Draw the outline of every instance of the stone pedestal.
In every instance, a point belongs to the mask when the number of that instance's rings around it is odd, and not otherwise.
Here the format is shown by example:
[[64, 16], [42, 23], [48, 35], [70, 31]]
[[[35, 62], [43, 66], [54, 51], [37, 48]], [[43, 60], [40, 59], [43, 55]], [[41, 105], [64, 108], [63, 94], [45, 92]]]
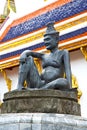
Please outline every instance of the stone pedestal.
[[36, 90], [32, 91], [28, 90], [29, 91], [23, 90], [21, 91], [12, 91], [8, 93], [5, 93], [4, 98], [4, 102], [1, 108], [1, 113], [27, 113], [25, 112], [32, 113], [52, 113], [67, 114], [76, 115], [80, 115], [80, 106], [77, 101], [77, 91], [68, 91], [52, 90]]
[[38, 113], [17, 113], [12, 114], [1, 114], [0, 117], [0, 130], [87, 130], [87, 119], [83, 118], [79, 116], [70, 115], [62, 114], [56, 114]]

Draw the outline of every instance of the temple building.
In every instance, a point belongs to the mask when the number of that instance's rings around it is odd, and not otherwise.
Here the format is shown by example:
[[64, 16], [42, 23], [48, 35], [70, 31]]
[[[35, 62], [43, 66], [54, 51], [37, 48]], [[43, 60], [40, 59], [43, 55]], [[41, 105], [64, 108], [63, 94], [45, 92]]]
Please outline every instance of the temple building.
[[[3, 101], [3, 94], [9, 91], [14, 90], [17, 88], [18, 73], [19, 65], [19, 58], [21, 53], [25, 50], [30, 50], [38, 52], [48, 53], [45, 48], [43, 39], [43, 35], [45, 31], [46, 27], [46, 24], [51, 21], [54, 21], [56, 30], [59, 31], [59, 49], [66, 49], [69, 51], [70, 55], [70, 60], [72, 72], [72, 87], [78, 89], [78, 102], [80, 103], [81, 107], [81, 114], [83, 117], [87, 117], [87, 85], [87, 0], [30, 0], [32, 1], [26, 0], [20, 0], [10, 0], [6, 0], [4, 5], [3, 12], [0, 16], [0, 105]], [[38, 67], [40, 73], [41, 69], [40, 62], [38, 59], [35, 59], [35, 62]]]

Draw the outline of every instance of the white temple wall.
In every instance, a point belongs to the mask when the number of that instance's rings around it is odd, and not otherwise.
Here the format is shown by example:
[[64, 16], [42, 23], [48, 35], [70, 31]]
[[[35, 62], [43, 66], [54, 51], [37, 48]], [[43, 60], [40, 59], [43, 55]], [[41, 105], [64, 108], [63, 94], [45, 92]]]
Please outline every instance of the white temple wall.
[[[15, 90], [17, 87], [18, 71], [18, 69], [20, 68], [16, 67], [11, 69], [6, 69], [6, 73], [8, 78], [11, 80], [12, 80], [11, 90]], [[6, 79], [5, 81], [4, 76], [2, 72], [0, 72], [0, 100], [3, 101], [3, 97], [4, 93], [8, 92], [8, 88], [6, 83]]]
[[76, 77], [78, 82], [79, 87], [82, 92], [82, 96], [80, 100], [81, 106], [81, 112], [82, 116], [87, 117], [87, 99], [86, 101], [87, 97], [87, 62], [84, 57], [80, 50], [76, 51], [74, 51], [70, 53], [71, 62], [71, 66], [72, 72]]
[[55, 0], [38, 0], [40, 1], [36, 0], [30, 0], [26, 2], [24, 1], [26, 0], [21, 0], [21, 3], [20, 0], [15, 0], [16, 9], [16, 13], [17, 17], [21, 17], [25, 16], [25, 15], [37, 10], [49, 4], [52, 4], [50, 3], [57, 1]]

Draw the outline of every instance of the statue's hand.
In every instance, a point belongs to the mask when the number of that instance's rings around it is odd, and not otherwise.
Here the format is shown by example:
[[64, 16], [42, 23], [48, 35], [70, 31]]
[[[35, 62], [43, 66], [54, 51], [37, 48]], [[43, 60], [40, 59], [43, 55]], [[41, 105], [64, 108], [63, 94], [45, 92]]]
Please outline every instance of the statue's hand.
[[28, 57], [31, 53], [31, 51], [29, 50], [25, 50], [25, 51], [21, 53], [20, 58], [24, 58]]

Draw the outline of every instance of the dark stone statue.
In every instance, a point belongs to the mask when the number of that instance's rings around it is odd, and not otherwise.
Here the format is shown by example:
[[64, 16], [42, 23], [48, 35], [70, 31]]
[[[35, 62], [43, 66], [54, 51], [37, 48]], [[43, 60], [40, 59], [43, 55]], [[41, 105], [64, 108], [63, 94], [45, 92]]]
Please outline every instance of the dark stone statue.
[[[70, 89], [72, 88], [71, 75], [71, 69], [70, 65], [69, 52], [66, 50], [59, 50], [58, 48], [59, 36], [59, 32], [56, 31], [53, 25], [53, 23], [48, 23], [47, 25], [47, 29], [45, 34], [44, 35], [44, 43], [45, 45], [47, 50], [50, 50], [50, 53], [46, 54], [39, 53], [30, 51], [31, 50], [27, 50], [22, 53], [20, 57], [20, 61], [19, 72], [18, 84], [17, 89], [20, 90], [24, 88], [24, 83], [26, 80], [27, 86], [27, 88], [34, 90], [37, 89], [61, 89], [59, 90], [66, 89]], [[33, 58], [39, 58], [42, 62], [42, 66], [43, 70], [40, 76], [34, 62]]]

